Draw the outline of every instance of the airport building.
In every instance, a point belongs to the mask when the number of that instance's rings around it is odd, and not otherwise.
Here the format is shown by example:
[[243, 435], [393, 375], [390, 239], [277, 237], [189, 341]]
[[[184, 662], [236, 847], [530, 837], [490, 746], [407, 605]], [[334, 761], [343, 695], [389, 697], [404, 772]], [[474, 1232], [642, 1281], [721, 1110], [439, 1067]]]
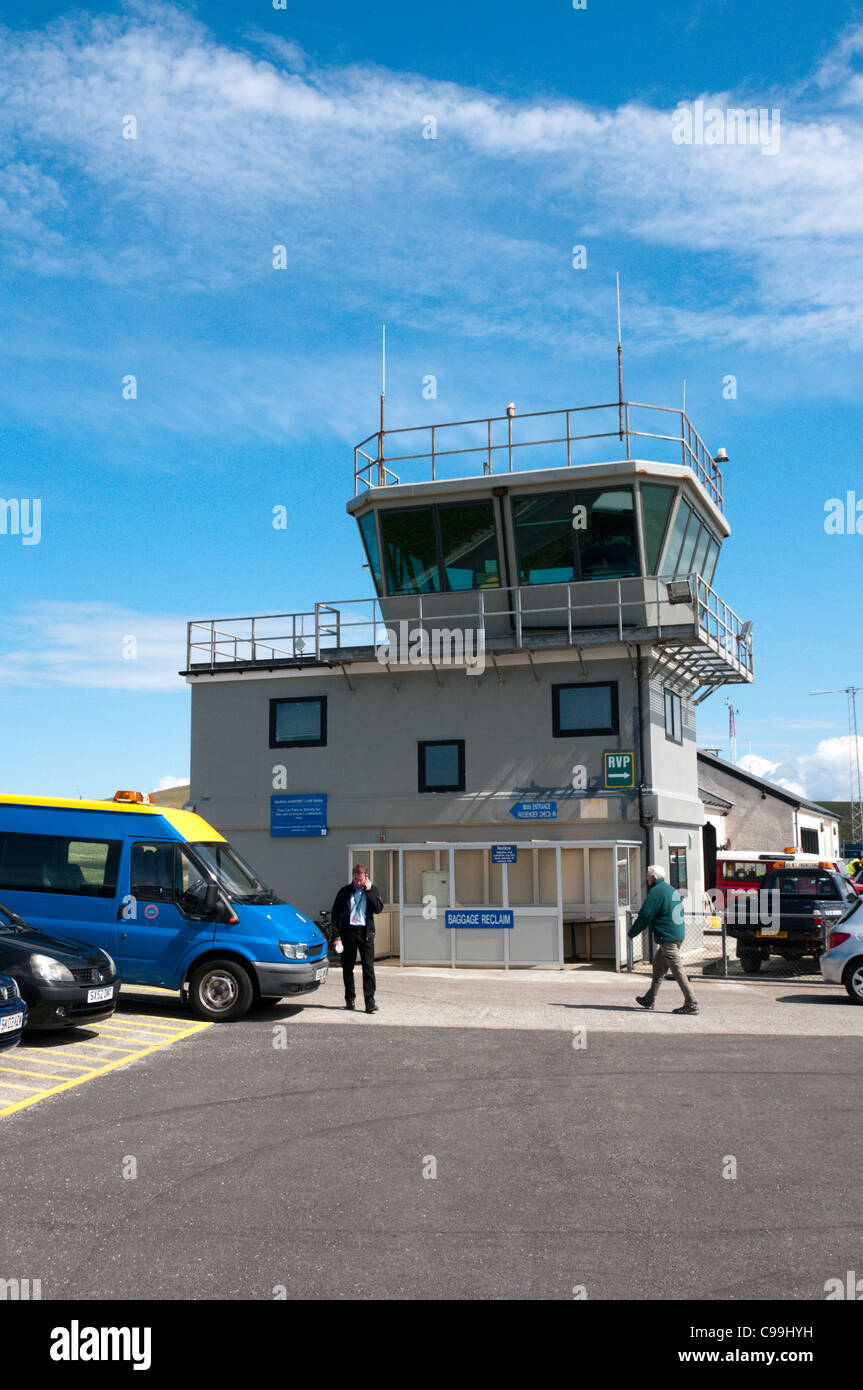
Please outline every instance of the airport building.
[[363, 859], [384, 900], [376, 951], [406, 964], [524, 966], [595, 960], [619, 968], [626, 958], [626, 912], [643, 897], [645, 866], [658, 861], [699, 911], [704, 883], [695, 711], [720, 686], [753, 680], [752, 623], [739, 618], [714, 588], [723, 543], [728, 537], [721, 468], [683, 411], [622, 402], [532, 415], [518, 415], [378, 432], [355, 449], [353, 494], [346, 506], [357, 525], [366, 558], [368, 598], [317, 602], [311, 611], [190, 622], [185, 676], [192, 689], [191, 804], [233, 842], [285, 897], [312, 916], [331, 904], [353, 861]]

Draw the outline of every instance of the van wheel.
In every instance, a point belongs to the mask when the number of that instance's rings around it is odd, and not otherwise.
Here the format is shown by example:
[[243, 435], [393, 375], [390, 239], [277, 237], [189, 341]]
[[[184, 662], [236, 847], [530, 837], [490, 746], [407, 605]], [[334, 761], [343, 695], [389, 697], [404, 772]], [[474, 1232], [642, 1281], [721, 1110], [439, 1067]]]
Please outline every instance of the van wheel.
[[852, 1001], [857, 1004], [863, 1004], [863, 959], [859, 958], [848, 964], [843, 975], [843, 981], [847, 992]]
[[208, 960], [196, 969], [190, 978], [189, 1001], [192, 1011], [197, 1017], [210, 1021], [232, 1021], [243, 1017], [248, 1011], [254, 999], [254, 986], [246, 969], [234, 960], [224, 959]]
[[739, 957], [743, 971], [746, 973], [756, 973], [760, 970], [762, 961], [762, 955], [758, 952], [745, 951], [740, 953]]

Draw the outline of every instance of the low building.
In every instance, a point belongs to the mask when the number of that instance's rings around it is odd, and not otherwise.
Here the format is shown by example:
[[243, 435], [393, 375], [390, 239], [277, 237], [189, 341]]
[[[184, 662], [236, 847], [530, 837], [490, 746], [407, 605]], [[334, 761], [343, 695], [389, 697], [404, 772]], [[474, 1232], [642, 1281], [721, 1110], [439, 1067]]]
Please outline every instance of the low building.
[[[378, 433], [355, 450], [354, 495], [346, 507], [357, 522], [375, 592], [368, 599], [316, 603], [312, 611], [190, 623], [185, 676], [192, 689], [191, 804], [231, 840], [281, 893], [311, 915], [330, 904], [353, 859], [365, 859], [385, 901], [376, 948], [409, 964], [562, 965], [565, 959], [596, 959], [619, 965], [625, 954], [626, 910], [641, 901], [646, 863], [663, 863], [670, 879], [700, 904], [703, 882], [695, 720], [697, 703], [719, 685], [751, 681], [752, 632], [711, 587], [722, 544], [728, 535], [721, 472], [685, 414], [623, 403], [577, 411]], [[616, 456], [602, 461], [612, 438]]]
[[800, 853], [817, 854], [825, 860], [840, 857], [840, 815], [828, 808], [700, 749], [697, 754], [699, 792], [705, 812], [705, 825], [703, 835], [705, 864], [710, 865], [718, 849], [743, 849], [769, 853], [793, 849]]

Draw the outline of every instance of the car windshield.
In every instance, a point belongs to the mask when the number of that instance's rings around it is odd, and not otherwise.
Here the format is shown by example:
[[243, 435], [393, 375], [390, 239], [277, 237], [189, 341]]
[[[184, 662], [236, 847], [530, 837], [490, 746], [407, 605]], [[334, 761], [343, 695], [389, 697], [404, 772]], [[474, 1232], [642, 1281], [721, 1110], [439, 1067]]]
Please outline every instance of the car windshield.
[[274, 904], [281, 901], [276, 893], [262, 882], [248, 863], [226, 842], [198, 842], [188, 846], [196, 856], [217, 879], [219, 883], [232, 902]]

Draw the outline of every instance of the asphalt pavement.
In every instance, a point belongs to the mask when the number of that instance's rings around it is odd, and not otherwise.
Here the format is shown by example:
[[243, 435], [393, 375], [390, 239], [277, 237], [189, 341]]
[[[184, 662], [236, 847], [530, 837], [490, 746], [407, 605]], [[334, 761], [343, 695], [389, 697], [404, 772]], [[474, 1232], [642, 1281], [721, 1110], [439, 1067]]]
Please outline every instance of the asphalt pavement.
[[668, 982], [651, 1016], [631, 1004], [643, 983], [601, 972], [443, 972], [379, 968], [379, 1014], [345, 1013], [337, 974], [301, 1007], [285, 1005], [206, 1030], [0, 1120], [6, 1215], [0, 1231], [0, 1276], [41, 1281], [42, 1299], [503, 1298], [574, 1298], [823, 1299], [825, 1281], [863, 1268], [863, 1200], [858, 1175], [863, 1012], [820, 984], [695, 983], [703, 1012], [695, 1019], [673, 1016], [680, 992]]

